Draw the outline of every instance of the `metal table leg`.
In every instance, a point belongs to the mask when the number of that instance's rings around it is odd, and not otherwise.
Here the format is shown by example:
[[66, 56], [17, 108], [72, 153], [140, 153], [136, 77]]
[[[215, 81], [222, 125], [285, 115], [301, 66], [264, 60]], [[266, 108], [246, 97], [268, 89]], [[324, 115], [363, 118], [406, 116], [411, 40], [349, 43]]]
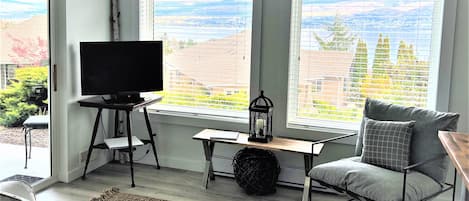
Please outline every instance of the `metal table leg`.
[[31, 159], [32, 145], [31, 132], [33, 129], [32, 128], [28, 130], [29, 140], [29, 154], [28, 158]]
[[27, 146], [28, 148], [27, 142], [28, 128], [23, 128], [24, 132], [24, 137], [25, 153], [25, 164], [24, 169], [27, 169], [28, 155], [28, 150]]
[[152, 148], [156, 163], [156, 168], [159, 169], [160, 169], [160, 167], [158, 159], [156, 147], [152, 130], [147, 109], [146, 107], [143, 108], [144, 112], [145, 120], [149, 136], [151, 143]]
[[[119, 120], [119, 110], [116, 109], [115, 111], [114, 122], [114, 137], [116, 138], [118, 137], [119, 123], [120, 123]], [[114, 162], [115, 158], [115, 155], [117, 150], [115, 149], [112, 150], [113, 155], [112, 159]]]
[[203, 140], [202, 142], [204, 150], [206, 160], [205, 165], [202, 184], [203, 189], [207, 189], [209, 177], [212, 180], [216, 179], [215, 178], [215, 176], [213, 172], [212, 157], [213, 152], [215, 144], [214, 142], [211, 142], [207, 140]]
[[85, 179], [86, 177], [87, 168], [89, 164], [90, 160], [90, 156], [91, 156], [95, 140], [97, 133], [98, 128], [101, 115], [102, 111], [102, 108], [99, 108], [98, 111], [94, 125], [93, 130], [92, 136], [88, 151], [86, 162], [84, 170], [82, 177], [82, 179]]
[[131, 174], [131, 178], [132, 182], [131, 187], [135, 187], [134, 178], [133, 160], [133, 150], [132, 141], [131, 124], [131, 116], [130, 111], [126, 111], [127, 119], [127, 128], [128, 144], [129, 158], [130, 162]]
[[310, 197], [311, 191], [311, 183], [312, 181], [310, 177], [309, 176], [309, 171], [311, 170], [313, 161], [313, 157], [312, 154], [304, 154], [304, 158], [305, 174], [304, 188], [303, 191], [302, 201], [310, 201], [311, 199], [311, 195]]

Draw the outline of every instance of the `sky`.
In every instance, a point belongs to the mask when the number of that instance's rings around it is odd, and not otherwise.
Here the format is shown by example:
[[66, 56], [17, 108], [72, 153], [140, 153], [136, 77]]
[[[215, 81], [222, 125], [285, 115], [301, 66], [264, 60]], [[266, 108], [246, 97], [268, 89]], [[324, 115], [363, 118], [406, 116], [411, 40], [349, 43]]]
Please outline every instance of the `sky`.
[[42, 15], [47, 14], [48, 1], [46, 0], [0, 0], [0, 19], [27, 19], [32, 17], [33, 16], [38, 15]]
[[[338, 11], [342, 15], [350, 15], [359, 13], [368, 12], [378, 9], [383, 6], [390, 6], [394, 9], [404, 11], [430, 5], [433, 0], [377, 0], [373, 1], [369, 0], [304, 0], [304, 5], [303, 10], [312, 11], [303, 14], [307, 16], [334, 16]], [[155, 6], [159, 6], [157, 16], [161, 14], [166, 16], [170, 15], [185, 16], [217, 16], [217, 17], [238, 15], [240, 14], [244, 15], [253, 10], [237, 9], [235, 5], [249, 5], [252, 0], [158, 0]], [[0, 0], [0, 19], [26, 19], [35, 15], [47, 13], [47, 0]], [[341, 5], [342, 9], [337, 10], [337, 5]]]
[[[377, 19], [382, 16], [380, 12], [392, 12], [404, 16], [403, 20], [394, 20], [393, 23], [400, 29], [405, 29], [407, 25], [411, 30], [414, 25], [412, 14], [421, 9], [431, 7], [435, 0], [328, 0], [303, 0], [303, 12], [302, 16], [306, 25], [304, 28], [313, 28], [314, 23], [308, 22], [310, 18], [315, 22], [322, 21], [324, 22], [329, 21], [337, 14], [346, 19], [346, 23], [353, 25], [360, 24], [364, 15], [368, 21], [374, 21], [378, 28], [380, 23], [387, 19]], [[183, 26], [226, 27], [249, 27], [252, 10], [252, 0], [157, 0], [155, 4], [155, 16], [161, 26], [165, 21], [172, 26], [176, 25]], [[47, 14], [47, 8], [48, 0], [0, 0], [0, 19], [28, 19], [35, 15], [42, 15]], [[376, 37], [374, 32], [374, 35], [368, 36], [364, 36], [365, 38]], [[372, 48], [374, 41], [370, 41]], [[220, 36], [226, 36], [222, 34], [217, 34]]]

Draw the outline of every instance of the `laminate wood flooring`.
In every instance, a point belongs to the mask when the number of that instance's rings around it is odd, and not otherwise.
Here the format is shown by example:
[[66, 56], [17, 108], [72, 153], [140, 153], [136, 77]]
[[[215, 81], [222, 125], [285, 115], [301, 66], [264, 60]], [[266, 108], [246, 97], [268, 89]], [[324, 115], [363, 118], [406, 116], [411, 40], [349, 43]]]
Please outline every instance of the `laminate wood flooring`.
[[[277, 193], [267, 196], [247, 196], [232, 178], [217, 177], [215, 181], [210, 181], [208, 189], [204, 191], [201, 187], [202, 173], [167, 168], [163, 168], [156, 170], [153, 166], [143, 165], [139, 164], [135, 165], [135, 188], [130, 188], [130, 172], [128, 166], [115, 163], [110, 163], [88, 174], [86, 180], [78, 179], [70, 183], [57, 183], [37, 194], [38, 201], [87, 201], [94, 197], [99, 196], [103, 191], [112, 187], [116, 187], [120, 188], [122, 192], [130, 193], [174, 201], [281, 201], [301, 201], [302, 190], [300, 189], [285, 187], [277, 187]], [[312, 195], [313, 201], [342, 201], [349, 200], [344, 196], [313, 192]]]

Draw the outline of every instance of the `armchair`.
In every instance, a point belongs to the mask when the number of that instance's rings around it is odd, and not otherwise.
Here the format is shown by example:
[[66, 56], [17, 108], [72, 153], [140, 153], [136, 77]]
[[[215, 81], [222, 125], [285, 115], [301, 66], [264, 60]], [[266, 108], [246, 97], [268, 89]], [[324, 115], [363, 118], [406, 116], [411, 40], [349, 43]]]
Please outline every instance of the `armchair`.
[[[403, 201], [428, 200], [446, 191], [453, 189], [453, 201], [454, 199], [454, 185], [455, 181], [451, 184], [445, 182], [448, 169], [448, 159], [438, 137], [438, 130], [454, 131], [456, 130], [459, 114], [438, 112], [412, 107], [405, 107], [386, 103], [371, 99], [367, 99], [364, 108], [364, 118], [358, 135], [354, 157], [347, 158], [336, 161], [325, 163], [312, 168], [308, 175], [313, 180], [328, 188], [332, 188], [340, 192], [345, 193], [354, 199], [363, 200]], [[414, 121], [410, 142], [409, 159], [409, 165], [402, 168], [402, 171], [397, 171], [371, 164], [362, 162], [362, 155], [366, 118], [382, 121]], [[311, 200], [310, 194], [306, 199]], [[324, 140], [329, 142], [332, 140]]]

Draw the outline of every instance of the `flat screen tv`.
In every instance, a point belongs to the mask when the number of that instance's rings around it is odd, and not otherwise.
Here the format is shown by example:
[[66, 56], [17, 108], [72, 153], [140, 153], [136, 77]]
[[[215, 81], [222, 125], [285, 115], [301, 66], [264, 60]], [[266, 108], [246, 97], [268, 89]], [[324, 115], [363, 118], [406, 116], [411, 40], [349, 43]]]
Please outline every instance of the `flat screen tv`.
[[139, 94], [139, 92], [159, 91], [163, 89], [163, 52], [162, 41], [128, 41], [124, 42], [80, 42], [81, 73], [81, 83], [82, 95], [111, 95], [115, 96], [133, 94]]

